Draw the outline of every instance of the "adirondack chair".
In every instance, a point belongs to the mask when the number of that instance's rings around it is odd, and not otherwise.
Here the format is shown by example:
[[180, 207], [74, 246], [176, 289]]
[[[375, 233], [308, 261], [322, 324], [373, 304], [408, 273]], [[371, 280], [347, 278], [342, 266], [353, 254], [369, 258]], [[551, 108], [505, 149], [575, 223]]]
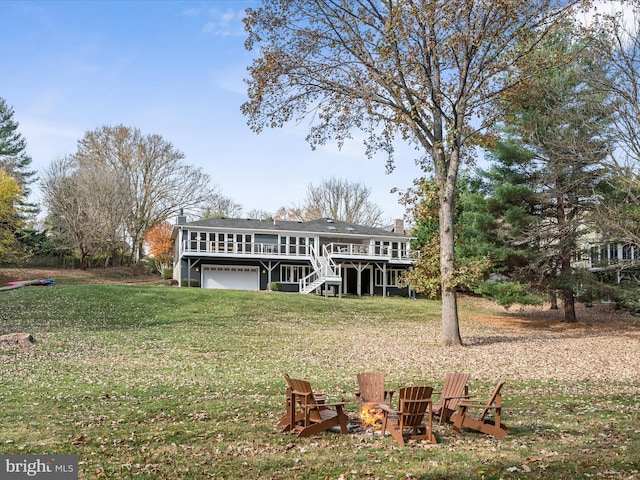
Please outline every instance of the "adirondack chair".
[[[291, 418], [291, 397], [292, 399], [290, 376], [285, 373], [284, 375], [285, 381], [287, 385], [285, 394], [286, 402], [286, 410], [278, 422], [278, 425], [284, 426], [283, 433], [290, 430], [289, 426]], [[326, 401], [326, 393], [314, 392], [316, 403], [323, 405]], [[304, 413], [300, 410], [294, 413], [296, 414], [296, 423], [304, 418]], [[300, 403], [299, 398], [297, 403]]]
[[[468, 400], [461, 401], [457, 411], [452, 415], [450, 419], [453, 423], [453, 431], [458, 434], [464, 426], [465, 427], [500, 438], [506, 437], [508, 433], [508, 428], [501, 423], [501, 390], [504, 384], [504, 380], [500, 380], [494, 390], [491, 396], [485, 404], [475, 403]], [[480, 409], [480, 413], [476, 415], [469, 413], [469, 410], [474, 408]], [[493, 419], [488, 415], [493, 411]]]
[[320, 403], [318, 402], [309, 382], [304, 380], [296, 379], [288, 377], [288, 381], [290, 389], [289, 390], [289, 420], [284, 431], [298, 431], [298, 437], [305, 437], [313, 435], [329, 429], [335, 426], [339, 426], [342, 434], [348, 434], [347, 426], [348, 418], [342, 409], [346, 402], [328, 403]]
[[[406, 439], [426, 440], [432, 443], [437, 443], [435, 436], [432, 430], [433, 413], [431, 396], [433, 388], [429, 386], [414, 386], [399, 389], [398, 396], [398, 409], [395, 410], [385, 404], [379, 405], [383, 413], [383, 419], [382, 432], [389, 431], [394, 439], [403, 447], [405, 444], [405, 430], [410, 430], [411, 432]], [[425, 424], [424, 420], [425, 414], [427, 417], [427, 423]]]
[[456, 411], [461, 400], [469, 398], [468, 391], [467, 382], [469, 378], [469, 374], [456, 372], [450, 372], [445, 375], [444, 384], [437, 403], [433, 405], [433, 410], [434, 416], [438, 416], [441, 425], [450, 419], [451, 415]]
[[360, 405], [371, 404], [386, 404], [390, 406], [394, 392], [393, 390], [385, 390], [385, 384], [384, 373], [376, 372], [363, 372], [357, 374], [358, 390], [355, 394]]

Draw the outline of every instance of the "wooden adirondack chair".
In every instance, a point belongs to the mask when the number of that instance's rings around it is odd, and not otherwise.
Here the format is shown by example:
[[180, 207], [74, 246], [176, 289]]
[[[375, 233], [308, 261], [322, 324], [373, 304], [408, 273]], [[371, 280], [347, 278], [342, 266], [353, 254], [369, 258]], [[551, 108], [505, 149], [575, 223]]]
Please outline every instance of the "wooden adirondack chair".
[[[288, 374], [284, 374], [285, 381], [287, 385], [285, 394], [286, 402], [286, 410], [278, 422], [278, 425], [284, 426], [283, 433], [290, 430], [289, 426], [291, 418], [291, 397], [292, 399], [291, 391], [292, 389], [290, 380], [292, 380]], [[326, 393], [314, 392], [316, 403], [323, 405], [326, 401]], [[304, 417], [304, 413], [299, 410], [294, 413], [296, 417], [296, 422], [302, 420]]]
[[[435, 436], [432, 430], [433, 413], [431, 396], [433, 388], [429, 386], [414, 386], [399, 389], [398, 396], [398, 409], [395, 410], [388, 406], [383, 404], [379, 406], [383, 412], [383, 419], [382, 432], [389, 431], [394, 439], [403, 447], [405, 444], [405, 430], [411, 430], [411, 434], [407, 435], [407, 439], [426, 440], [432, 443], [437, 443]], [[425, 424], [424, 420], [425, 414], [427, 417], [427, 423]]]
[[451, 415], [456, 411], [459, 404], [463, 399], [469, 399], [467, 383], [470, 374], [455, 372], [450, 372], [445, 375], [444, 384], [437, 403], [433, 407], [434, 416], [438, 416], [441, 425], [450, 419]]
[[288, 391], [289, 419], [283, 431], [298, 431], [298, 437], [308, 437], [339, 425], [342, 434], [348, 434], [347, 423], [349, 418], [343, 411], [344, 402], [330, 403], [318, 402], [309, 382], [304, 380], [290, 378], [286, 376], [289, 387]]
[[386, 404], [390, 406], [394, 392], [385, 390], [385, 384], [384, 373], [376, 372], [363, 372], [357, 374], [358, 390], [355, 394], [360, 405], [371, 404]]
[[[453, 430], [456, 434], [461, 431], [462, 427], [466, 427], [472, 429], [497, 437], [502, 438], [506, 437], [508, 433], [508, 428], [501, 423], [501, 390], [504, 384], [504, 380], [500, 380], [494, 390], [488, 401], [484, 404], [474, 403], [468, 400], [461, 401], [457, 411], [452, 415], [450, 419], [453, 423]], [[468, 413], [471, 408], [480, 409], [480, 413], [476, 415]], [[493, 412], [493, 418], [488, 417], [490, 412]]]

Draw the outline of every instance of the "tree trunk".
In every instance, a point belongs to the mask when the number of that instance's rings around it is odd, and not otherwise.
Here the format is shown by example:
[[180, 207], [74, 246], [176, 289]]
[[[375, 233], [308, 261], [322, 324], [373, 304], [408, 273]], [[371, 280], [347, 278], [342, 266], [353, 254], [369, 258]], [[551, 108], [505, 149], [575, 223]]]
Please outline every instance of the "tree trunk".
[[555, 310], [559, 309], [558, 308], [558, 305], [557, 296], [555, 292], [552, 292], [550, 298], [550, 309]]
[[[561, 234], [559, 240], [560, 270], [560, 277], [562, 277], [565, 285], [570, 285], [560, 289], [563, 295], [564, 307], [564, 322], [573, 323], [577, 321], [575, 310], [575, 298], [571, 280], [571, 254], [575, 247], [572, 241], [571, 233], [573, 229], [569, 228], [564, 202], [564, 195], [557, 195], [557, 217], [558, 229]], [[558, 189], [562, 192], [564, 189]]]
[[564, 322], [572, 323], [577, 322], [577, 319], [575, 309], [575, 300], [573, 291], [570, 289], [563, 289], [564, 299]]
[[442, 290], [442, 343], [446, 346], [462, 345], [462, 340], [460, 335], [455, 282], [454, 220], [454, 197], [455, 183], [449, 178], [447, 182], [439, 188], [439, 223], [440, 245], [440, 270]]

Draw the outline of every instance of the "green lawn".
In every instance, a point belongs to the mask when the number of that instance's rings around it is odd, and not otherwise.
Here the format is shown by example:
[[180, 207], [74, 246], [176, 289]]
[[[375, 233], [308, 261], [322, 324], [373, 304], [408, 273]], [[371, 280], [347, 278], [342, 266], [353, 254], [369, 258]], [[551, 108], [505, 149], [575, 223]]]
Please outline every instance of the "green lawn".
[[[507, 318], [502, 310], [488, 310], [473, 299], [461, 300], [461, 330], [468, 347], [451, 349], [439, 346], [440, 319], [438, 302], [397, 298], [329, 298], [270, 292], [241, 292], [147, 286], [114, 286], [58, 285], [51, 287], [32, 287], [0, 292], [0, 333], [30, 332], [39, 343], [29, 350], [0, 349], [0, 454], [70, 453], [80, 456], [80, 478], [235, 479], [273, 479], [618, 478], [640, 478], [640, 374], [636, 358], [640, 355], [638, 325], [619, 330], [590, 328], [556, 331], [513, 329], [481, 321], [481, 317]], [[304, 440], [280, 433], [276, 423], [284, 409], [284, 372], [309, 380], [316, 390], [328, 392], [330, 399], [345, 399], [350, 416], [356, 416], [356, 372], [367, 370], [385, 371], [389, 388], [421, 383], [439, 387], [447, 370], [469, 371], [471, 392], [485, 398], [499, 377], [505, 378], [503, 420], [511, 429], [509, 437], [499, 440], [469, 431], [453, 436], [449, 426], [436, 427], [437, 445], [413, 442], [402, 449], [388, 436], [326, 433]]]

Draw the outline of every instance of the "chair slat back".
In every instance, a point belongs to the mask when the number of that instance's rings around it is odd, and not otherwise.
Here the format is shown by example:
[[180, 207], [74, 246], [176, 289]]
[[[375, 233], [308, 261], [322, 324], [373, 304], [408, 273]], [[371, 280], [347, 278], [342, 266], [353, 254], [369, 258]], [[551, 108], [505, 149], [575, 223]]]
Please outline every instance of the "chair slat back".
[[439, 399], [438, 407], [443, 407], [453, 411], [455, 411], [460, 400], [460, 398], [466, 394], [466, 386], [469, 378], [469, 374], [457, 372], [448, 372], [445, 376], [442, 392]]
[[433, 391], [433, 387], [427, 386], [412, 386], [399, 389], [399, 415], [402, 421], [402, 425], [406, 427], [417, 426], [421, 424], [428, 407], [428, 401], [431, 397]]
[[385, 383], [384, 374], [380, 372], [363, 372], [357, 374], [357, 379], [360, 396], [360, 403], [383, 403], [385, 400]]
[[322, 419], [313, 391], [309, 382], [305, 380], [291, 378], [289, 377], [287, 381], [290, 385], [292, 392], [300, 402], [303, 407], [309, 409], [309, 420], [312, 422], [320, 422]]
[[494, 390], [485, 407], [482, 412], [478, 418], [484, 421], [485, 418], [492, 409], [491, 408], [493, 405], [500, 406], [501, 400], [501, 389], [504, 384], [504, 380], [500, 380]]

